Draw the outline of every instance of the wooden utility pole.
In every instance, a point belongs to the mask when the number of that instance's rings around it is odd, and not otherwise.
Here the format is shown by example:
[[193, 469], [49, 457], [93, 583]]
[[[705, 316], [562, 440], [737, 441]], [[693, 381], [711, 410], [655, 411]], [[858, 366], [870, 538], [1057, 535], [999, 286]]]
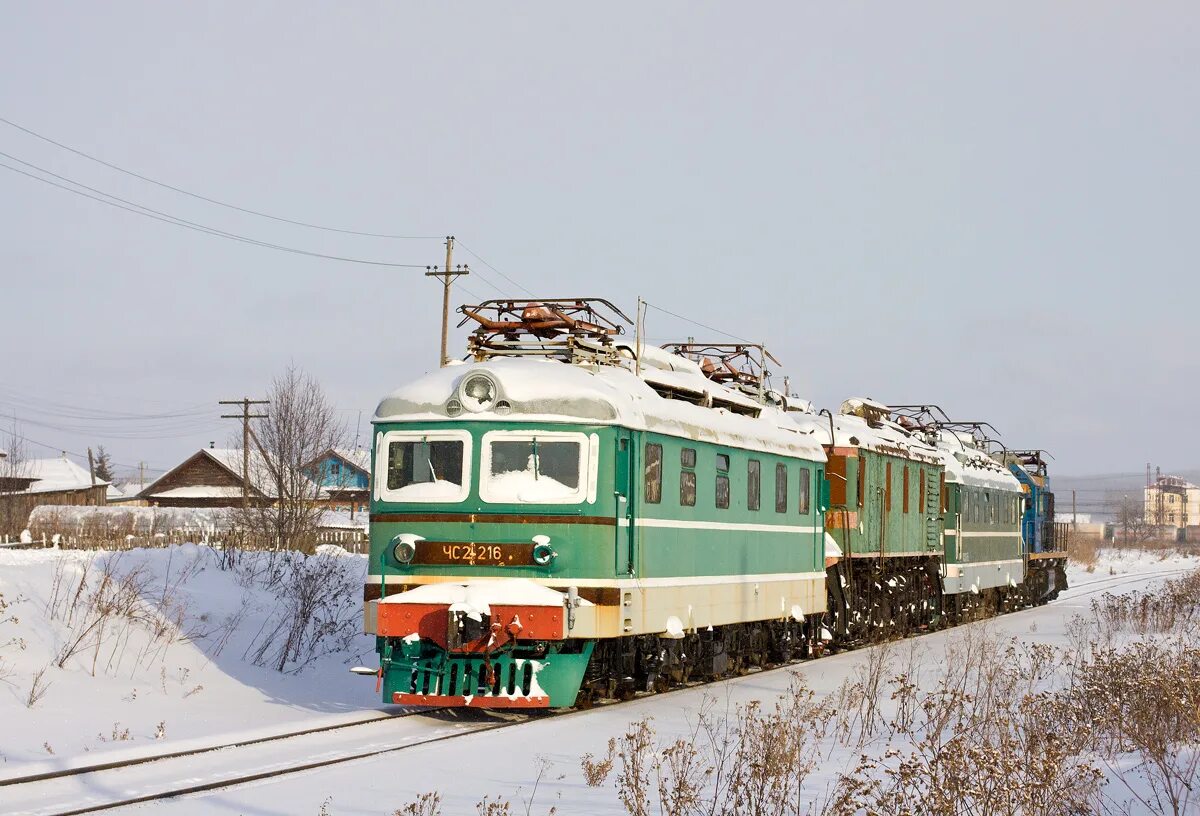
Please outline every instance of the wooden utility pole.
[[1077, 515], [1076, 494], [1076, 490], [1072, 488], [1072, 524], [1073, 530], [1077, 525]]
[[436, 266], [427, 267], [426, 276], [441, 278], [444, 287], [443, 296], [440, 357], [439, 367], [445, 367], [449, 363], [448, 352], [448, 328], [450, 305], [450, 291], [452, 282], [455, 278], [469, 274], [468, 266], [460, 264], [457, 268], [452, 268], [452, 258], [454, 242], [454, 236], [446, 236], [446, 253], [444, 270], [439, 271]]
[[245, 396], [241, 400], [218, 401], [222, 405], [240, 405], [242, 409], [242, 414], [222, 415], [220, 418], [241, 419], [243, 426], [243, 468], [242, 472], [243, 484], [243, 508], [249, 508], [249, 493], [250, 483], [249, 479], [250, 433], [249, 420], [254, 419], [267, 419], [267, 414], [250, 414], [250, 405], [264, 405], [269, 404], [269, 400], [252, 400]]

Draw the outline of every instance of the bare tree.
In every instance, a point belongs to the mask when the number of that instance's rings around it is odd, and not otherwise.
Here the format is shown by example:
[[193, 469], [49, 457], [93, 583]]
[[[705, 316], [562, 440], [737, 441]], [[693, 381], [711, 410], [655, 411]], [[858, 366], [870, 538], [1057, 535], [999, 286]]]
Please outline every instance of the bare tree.
[[1108, 511], [1115, 523], [1115, 537], [1121, 544], [1135, 546], [1147, 543], [1160, 537], [1160, 529], [1147, 519], [1145, 513], [1144, 502], [1140, 496], [1136, 497], [1125, 495], [1109, 494], [1106, 504]]
[[22, 438], [14, 431], [5, 438], [0, 440], [0, 535], [17, 535], [23, 529], [28, 517], [29, 509], [29, 502], [25, 494], [29, 483], [30, 468], [26, 446]]
[[234, 522], [251, 537], [269, 541], [275, 549], [306, 549], [313, 545], [323, 509], [321, 484], [313, 477], [312, 463], [329, 449], [345, 445], [346, 429], [320, 385], [306, 373], [293, 366], [274, 379], [267, 395], [266, 417], [251, 427], [250, 482], [258, 496], [248, 506], [234, 511]]

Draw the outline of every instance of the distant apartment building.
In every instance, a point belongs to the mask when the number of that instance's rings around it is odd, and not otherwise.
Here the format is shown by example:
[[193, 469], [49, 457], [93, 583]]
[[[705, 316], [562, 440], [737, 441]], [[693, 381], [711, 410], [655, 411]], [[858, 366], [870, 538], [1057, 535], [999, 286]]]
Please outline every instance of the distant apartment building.
[[1200, 524], [1200, 486], [1188, 482], [1178, 477], [1170, 476], [1160, 476], [1153, 484], [1145, 488], [1144, 518], [1152, 525], [1182, 528]]

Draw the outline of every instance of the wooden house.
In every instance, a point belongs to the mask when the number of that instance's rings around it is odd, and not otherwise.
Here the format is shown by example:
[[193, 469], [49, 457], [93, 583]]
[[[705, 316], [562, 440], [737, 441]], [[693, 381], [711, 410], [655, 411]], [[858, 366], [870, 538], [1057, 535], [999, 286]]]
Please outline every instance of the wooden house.
[[0, 530], [0, 533], [12, 533], [23, 527], [34, 507], [41, 505], [82, 505], [105, 506], [108, 482], [95, 478], [89, 470], [67, 459], [65, 455], [57, 458], [24, 460], [18, 468], [6, 469], [8, 473], [0, 482], [0, 519], [6, 530]]
[[[167, 507], [237, 507], [243, 504], [243, 467], [242, 454], [240, 450], [207, 448], [197, 452], [144, 488], [137, 496], [150, 506]], [[256, 456], [252, 458], [249, 498], [253, 503], [272, 502], [274, 491], [270, 488], [269, 480], [261, 477], [263, 469]]]
[[370, 495], [371, 475], [370, 450], [331, 448], [305, 467], [308, 476], [321, 486], [324, 499], [330, 508], [350, 510], [351, 515], [366, 510]]

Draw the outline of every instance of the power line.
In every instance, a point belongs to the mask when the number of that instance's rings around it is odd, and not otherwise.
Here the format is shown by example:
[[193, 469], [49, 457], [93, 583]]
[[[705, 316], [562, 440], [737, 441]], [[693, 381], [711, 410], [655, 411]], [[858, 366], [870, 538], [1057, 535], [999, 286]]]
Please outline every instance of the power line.
[[746, 343], [754, 343], [754, 341], [734, 335], [711, 326], [695, 320], [670, 311], [647, 301], [642, 301], [648, 306], [658, 311], [692, 324], [718, 333], [726, 337]]
[[[523, 291], [532, 297], [537, 297], [532, 292], [510, 277], [483, 258], [460, 241], [457, 244], [482, 263], [510, 283]], [[496, 286], [492, 287], [500, 291]]]
[[180, 218], [136, 203], [88, 186], [7, 154], [0, 152], [2, 156], [12, 159], [49, 175], [98, 194], [92, 195], [55, 182], [0, 162], [0, 167], [60, 189], [129, 212], [166, 223], [211, 235], [285, 252], [326, 259], [368, 265], [398, 268], [412, 268], [423, 269], [426, 265], [416, 264], [405, 264], [325, 254], [258, 240]]
[[203, 201], [237, 211], [284, 223], [330, 232], [377, 238], [412, 240], [437, 239], [442, 236], [418, 236], [377, 233], [332, 227], [283, 217], [236, 205], [196, 193], [155, 179], [125, 168], [65, 144], [4, 118], [0, 117], [1, 122], [36, 138], [101, 165], [154, 185]]
[[[14, 438], [19, 439], [25, 442], [50, 450], [57, 451], [63, 454], [73, 456], [79, 459], [87, 459], [86, 453], [79, 453], [64, 449], [60, 446], [50, 445], [17, 433], [13, 432], [9, 434]], [[113, 461], [112, 464], [116, 466], [126, 468], [135, 469], [139, 466]], [[157, 472], [166, 472], [167, 468], [149, 467], [145, 470]]]

